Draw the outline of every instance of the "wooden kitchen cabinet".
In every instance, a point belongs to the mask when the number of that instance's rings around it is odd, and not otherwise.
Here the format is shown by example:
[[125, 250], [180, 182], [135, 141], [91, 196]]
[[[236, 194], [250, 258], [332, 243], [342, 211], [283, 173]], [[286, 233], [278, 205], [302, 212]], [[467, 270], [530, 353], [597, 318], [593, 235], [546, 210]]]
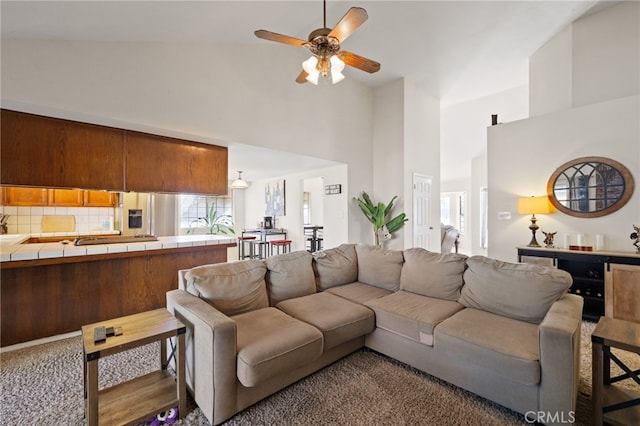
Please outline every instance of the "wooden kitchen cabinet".
[[48, 189], [48, 205], [56, 207], [79, 207], [83, 206], [83, 191], [79, 190], [70, 189]]
[[43, 188], [32, 188], [10, 187], [2, 187], [3, 197], [3, 205], [12, 206], [48, 206], [48, 196], [47, 189]]
[[0, 114], [0, 151], [0, 185], [13, 186], [60, 188], [79, 188], [90, 190], [182, 193], [217, 195], [227, 194], [228, 148], [138, 132], [1, 109]]
[[115, 207], [117, 198], [116, 194], [112, 192], [100, 191], [83, 191], [83, 206], [88, 207]]
[[136, 132], [127, 132], [125, 146], [125, 163], [126, 191], [142, 192], [185, 193], [218, 195], [227, 194], [227, 148]]
[[632, 265], [612, 263], [607, 266], [605, 273], [605, 316], [635, 322], [640, 322], [640, 265]]
[[1, 204], [9, 206], [42, 206], [65, 207], [115, 207], [117, 200], [117, 194], [112, 192], [100, 191], [88, 191], [73, 189], [55, 189], [39, 188], [17, 187], [1, 187], [2, 195]]
[[80, 188], [118, 191], [124, 189], [124, 130], [14, 111], [3, 109], [0, 112], [1, 130], [0, 138], [2, 155], [0, 159], [0, 182], [4, 185], [12, 185], [42, 187]]

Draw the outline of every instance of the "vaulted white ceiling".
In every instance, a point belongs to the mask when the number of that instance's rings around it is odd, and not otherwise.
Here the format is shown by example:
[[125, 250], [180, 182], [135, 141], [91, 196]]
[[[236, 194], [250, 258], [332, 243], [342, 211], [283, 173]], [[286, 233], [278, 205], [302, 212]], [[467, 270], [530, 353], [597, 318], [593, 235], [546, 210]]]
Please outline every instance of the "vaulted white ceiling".
[[[448, 105], [526, 84], [529, 57], [555, 34], [594, 7], [598, 8], [611, 3], [593, 0], [555, 1], [359, 1], [329, 0], [327, 4], [327, 26], [332, 27], [351, 6], [365, 7], [370, 18], [345, 42], [341, 48], [381, 62], [381, 71], [372, 75], [353, 69], [347, 69], [344, 74], [374, 88], [399, 77], [404, 76]], [[303, 39], [314, 29], [322, 27], [322, 0], [256, 1], [1, 1], [1, 5], [1, 38], [115, 41], [184, 41], [263, 45], [270, 42], [256, 38], [253, 32], [257, 29], [265, 29]], [[230, 174], [244, 166], [240, 164], [230, 164]], [[299, 71], [291, 69], [292, 84]], [[294, 50], [299, 48], [281, 45], [282, 49]]]

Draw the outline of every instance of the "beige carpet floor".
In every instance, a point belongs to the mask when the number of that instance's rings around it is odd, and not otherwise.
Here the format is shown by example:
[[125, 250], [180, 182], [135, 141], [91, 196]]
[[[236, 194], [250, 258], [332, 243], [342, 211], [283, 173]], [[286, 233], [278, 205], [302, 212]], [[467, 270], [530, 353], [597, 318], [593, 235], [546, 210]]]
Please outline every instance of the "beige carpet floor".
[[[225, 425], [513, 425], [527, 425], [524, 417], [505, 408], [372, 351], [363, 349], [260, 402], [230, 419]], [[82, 354], [81, 341], [79, 337], [0, 354], [0, 425], [83, 425]], [[110, 386], [154, 369], [159, 362], [157, 343], [100, 360], [99, 373], [100, 387]], [[584, 321], [582, 333], [580, 391], [576, 416], [578, 425], [589, 425], [591, 417], [591, 352], [590, 335], [595, 324]], [[190, 399], [187, 415], [177, 425], [209, 425], [208, 421]], [[640, 358], [624, 352], [616, 352], [636, 369], [640, 368]]]

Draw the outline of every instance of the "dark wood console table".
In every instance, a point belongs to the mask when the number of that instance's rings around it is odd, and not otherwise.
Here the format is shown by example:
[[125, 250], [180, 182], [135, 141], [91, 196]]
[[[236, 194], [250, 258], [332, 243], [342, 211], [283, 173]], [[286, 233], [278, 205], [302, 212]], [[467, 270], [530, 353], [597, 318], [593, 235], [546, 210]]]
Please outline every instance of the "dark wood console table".
[[640, 254], [623, 252], [603, 251], [587, 252], [553, 248], [518, 247], [518, 262], [541, 264], [558, 268], [569, 272], [574, 280], [569, 292], [583, 296], [584, 300], [583, 318], [594, 321], [605, 315], [609, 317], [622, 319], [630, 321], [640, 322]]

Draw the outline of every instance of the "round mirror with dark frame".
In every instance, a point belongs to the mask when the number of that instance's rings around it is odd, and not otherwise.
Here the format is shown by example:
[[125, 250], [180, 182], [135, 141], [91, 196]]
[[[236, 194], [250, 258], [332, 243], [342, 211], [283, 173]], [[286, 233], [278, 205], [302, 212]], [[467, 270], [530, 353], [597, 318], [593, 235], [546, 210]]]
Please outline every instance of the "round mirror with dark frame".
[[622, 164], [614, 160], [603, 157], [583, 157], [568, 162], [560, 166], [551, 176], [547, 185], [547, 191], [550, 201], [558, 210], [575, 217], [592, 218], [610, 214], [618, 210], [626, 204], [633, 194], [634, 188], [634, 180], [629, 170]]

